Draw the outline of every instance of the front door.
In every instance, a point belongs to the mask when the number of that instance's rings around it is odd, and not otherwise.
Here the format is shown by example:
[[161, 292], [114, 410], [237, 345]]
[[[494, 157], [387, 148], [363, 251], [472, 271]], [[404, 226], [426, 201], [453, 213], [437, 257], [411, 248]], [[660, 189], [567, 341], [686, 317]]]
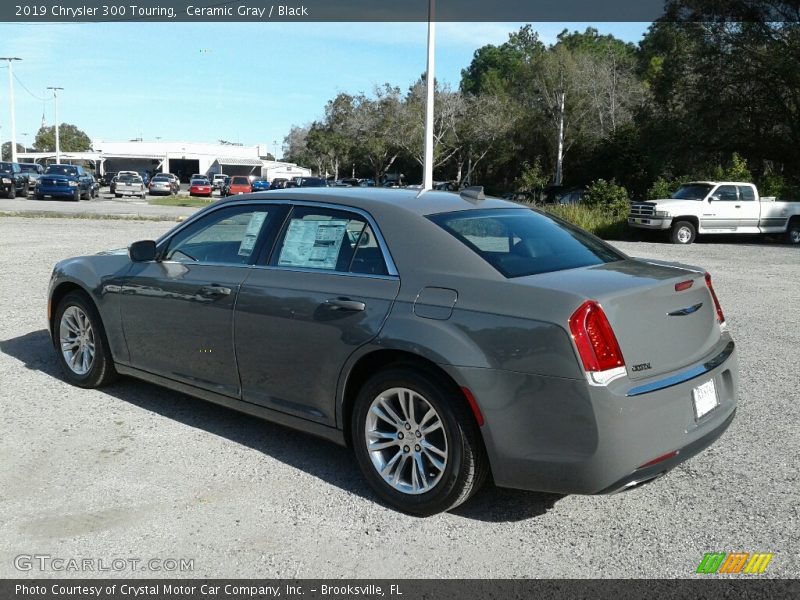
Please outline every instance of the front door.
[[278, 205], [241, 205], [227, 207], [213, 211], [178, 232], [161, 247], [161, 260], [134, 264], [122, 287], [122, 319], [132, 367], [237, 398], [240, 391], [233, 342], [233, 310], [240, 287], [271, 229], [278, 226], [285, 208]]
[[270, 259], [263, 267], [254, 267], [241, 289], [235, 310], [235, 340], [244, 400], [329, 425], [335, 425], [335, 397], [338, 379], [347, 358], [359, 347], [377, 336], [399, 290], [400, 283], [375, 236], [375, 232], [363, 215], [339, 210], [298, 206], [290, 214]]

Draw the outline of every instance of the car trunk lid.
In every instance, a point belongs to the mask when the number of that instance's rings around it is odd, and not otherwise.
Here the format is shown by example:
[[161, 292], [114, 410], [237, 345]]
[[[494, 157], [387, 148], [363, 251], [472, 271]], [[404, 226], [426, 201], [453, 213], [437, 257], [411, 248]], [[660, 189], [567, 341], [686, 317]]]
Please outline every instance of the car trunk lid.
[[652, 263], [640, 260], [623, 260], [587, 267], [532, 276], [529, 283], [572, 293], [587, 300], [596, 300], [603, 309], [620, 346], [629, 378], [636, 380], [677, 370], [697, 361], [709, 353], [719, 338], [720, 334], [714, 301], [704, 279], [704, 272], [679, 266]]

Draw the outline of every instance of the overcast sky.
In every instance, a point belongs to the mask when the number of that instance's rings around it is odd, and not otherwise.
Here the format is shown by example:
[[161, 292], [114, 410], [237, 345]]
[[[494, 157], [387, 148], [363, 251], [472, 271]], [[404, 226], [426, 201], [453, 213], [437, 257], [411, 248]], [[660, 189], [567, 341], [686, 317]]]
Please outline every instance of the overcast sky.
[[[405, 89], [426, 70], [426, 23], [311, 23], [207, 24], [170, 23], [140, 24], [4, 24], [0, 25], [0, 55], [22, 57], [14, 66], [18, 143], [31, 144], [44, 114], [48, 125], [53, 123], [53, 103], [46, 86], [65, 87], [59, 98], [59, 119], [81, 127], [91, 137], [112, 141], [136, 138], [212, 142], [222, 139], [249, 144], [281, 142], [293, 124], [305, 124], [321, 116], [325, 103], [339, 92], [368, 92], [385, 81]], [[467, 67], [475, 50], [485, 44], [501, 44], [521, 23], [440, 23], [437, 28], [436, 79], [458, 86], [461, 69]], [[611, 33], [627, 41], [638, 42], [649, 25], [644, 23], [592, 23], [602, 33]], [[10, 137], [7, 70], [0, 71], [0, 138], [6, 142]], [[549, 23], [533, 25], [544, 42], [551, 43], [563, 28], [585, 30], [587, 23]]]

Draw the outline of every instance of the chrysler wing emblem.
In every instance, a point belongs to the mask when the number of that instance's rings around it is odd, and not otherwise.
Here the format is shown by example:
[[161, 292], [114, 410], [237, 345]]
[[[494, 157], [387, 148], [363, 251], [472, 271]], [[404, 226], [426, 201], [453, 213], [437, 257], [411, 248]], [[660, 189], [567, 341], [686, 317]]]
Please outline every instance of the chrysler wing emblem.
[[684, 308], [667, 313], [669, 317], [670, 316], [684, 316], [692, 314], [698, 311], [703, 305], [703, 302]]

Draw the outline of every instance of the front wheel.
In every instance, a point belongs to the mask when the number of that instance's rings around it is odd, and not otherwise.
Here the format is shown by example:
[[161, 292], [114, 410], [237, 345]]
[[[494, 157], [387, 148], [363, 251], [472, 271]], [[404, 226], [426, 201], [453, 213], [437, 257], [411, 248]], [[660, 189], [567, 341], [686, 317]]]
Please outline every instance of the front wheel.
[[696, 229], [693, 223], [686, 221], [678, 221], [672, 225], [670, 237], [672, 243], [686, 245], [693, 243], [696, 238]]
[[117, 375], [109, 349], [100, 316], [95, 307], [83, 292], [71, 292], [62, 299], [56, 311], [54, 323], [54, 342], [57, 352], [60, 366], [68, 381], [74, 385], [85, 388], [94, 388], [103, 386], [114, 380]]
[[789, 224], [786, 234], [786, 242], [792, 245], [796, 245], [800, 244], [800, 221], [796, 220]]
[[14, 184], [12, 182], [12, 184], [7, 195], [8, 199], [15, 199], [16, 197], [16, 188]]
[[488, 472], [488, 461], [477, 424], [458, 388], [432, 372], [404, 367], [394, 367], [376, 374], [361, 388], [353, 411], [351, 427], [353, 444], [359, 465], [369, 484], [385, 502], [401, 511], [420, 516], [427, 516], [452, 509], [464, 502], [481, 486]]

